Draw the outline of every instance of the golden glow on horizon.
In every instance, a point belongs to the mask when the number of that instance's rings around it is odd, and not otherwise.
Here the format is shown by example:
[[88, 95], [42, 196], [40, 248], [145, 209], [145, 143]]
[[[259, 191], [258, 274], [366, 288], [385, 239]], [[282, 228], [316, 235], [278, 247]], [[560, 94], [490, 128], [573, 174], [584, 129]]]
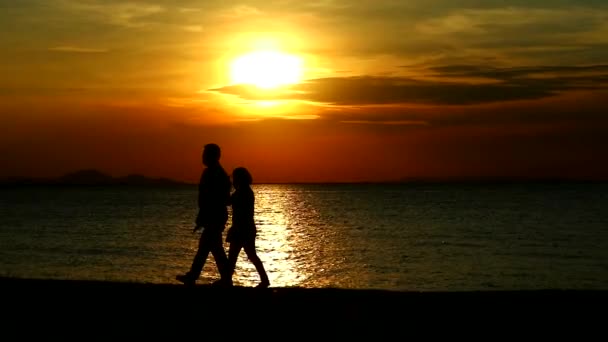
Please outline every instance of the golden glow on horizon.
[[255, 86], [264, 89], [270, 89], [299, 82], [302, 77], [302, 59], [294, 55], [292, 55], [276, 50], [258, 50], [240, 56], [235, 59], [230, 66], [231, 80], [233, 84], [246, 84]]

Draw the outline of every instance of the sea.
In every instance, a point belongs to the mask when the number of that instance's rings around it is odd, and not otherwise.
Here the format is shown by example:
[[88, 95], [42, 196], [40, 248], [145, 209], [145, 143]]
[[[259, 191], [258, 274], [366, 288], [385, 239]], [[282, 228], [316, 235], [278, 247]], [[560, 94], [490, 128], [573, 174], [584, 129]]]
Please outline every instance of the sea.
[[[374, 289], [400, 291], [458, 291], [568, 289], [608, 289], [608, 183], [547, 182], [488, 183], [317, 184], [254, 184], [257, 253], [266, 268], [272, 287]], [[200, 232], [193, 232], [197, 194], [197, 186], [23, 187], [0, 188], [0, 276], [23, 278], [113, 281], [164, 284], [176, 284], [175, 275], [187, 272], [197, 249]], [[238, 286], [254, 286], [261, 281], [253, 265], [241, 251], [233, 281]], [[198, 283], [211, 283], [220, 278], [213, 258], [210, 254]]]

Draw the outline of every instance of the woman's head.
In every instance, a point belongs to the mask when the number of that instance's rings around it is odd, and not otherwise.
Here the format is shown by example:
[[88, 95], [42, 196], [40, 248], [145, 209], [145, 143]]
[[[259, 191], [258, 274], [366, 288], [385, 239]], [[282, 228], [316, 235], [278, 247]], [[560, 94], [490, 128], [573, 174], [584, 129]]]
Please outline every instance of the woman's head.
[[233, 175], [233, 181], [235, 188], [237, 188], [241, 186], [248, 186], [252, 184], [252, 177], [250, 173], [246, 168], [242, 167], [238, 167], [233, 170], [232, 177]]

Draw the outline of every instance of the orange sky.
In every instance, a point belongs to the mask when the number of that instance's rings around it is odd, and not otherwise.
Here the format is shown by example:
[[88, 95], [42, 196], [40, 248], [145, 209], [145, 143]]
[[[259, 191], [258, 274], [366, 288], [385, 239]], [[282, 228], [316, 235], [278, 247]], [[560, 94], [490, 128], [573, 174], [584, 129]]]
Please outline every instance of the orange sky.
[[[195, 182], [201, 172], [200, 155], [203, 144], [214, 142], [223, 147], [223, 165], [229, 170], [237, 166], [248, 166], [257, 182], [387, 181], [408, 178], [496, 177], [559, 177], [608, 180], [608, 162], [604, 156], [608, 146], [608, 91], [608, 6], [598, 1], [561, 1], [515, 2], [506, 8], [501, 1], [467, 1], [466, 8], [446, 0], [398, 2], [392, 1], [254, 1], [233, 3], [210, 1], [69, 1], [61, 0], [12, 2], [0, 0], [0, 163], [0, 178], [15, 176], [57, 176], [80, 169], [94, 168], [118, 176], [136, 173]], [[231, 81], [231, 63], [240, 56], [264, 48], [298, 57], [302, 64], [299, 82], [267, 90]], [[275, 61], [268, 77], [281, 66]]]

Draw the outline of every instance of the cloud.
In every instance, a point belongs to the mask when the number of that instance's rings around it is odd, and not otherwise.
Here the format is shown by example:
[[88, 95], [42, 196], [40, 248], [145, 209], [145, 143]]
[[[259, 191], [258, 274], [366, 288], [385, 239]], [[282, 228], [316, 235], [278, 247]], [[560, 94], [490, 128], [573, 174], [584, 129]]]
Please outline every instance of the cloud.
[[47, 50], [52, 51], [59, 52], [74, 53], [104, 53], [109, 51], [108, 49], [92, 48], [81, 47], [75, 46], [55, 46], [57, 47], [52, 47]]
[[[491, 58], [512, 63], [553, 63], [567, 59], [567, 63], [601, 63], [602, 48], [598, 44], [608, 43], [607, 27], [608, 3], [600, 1], [509, 1], [507, 5], [502, 1], [445, 1], [441, 0], [423, 1], [380, 1], [359, 1], [340, 6], [318, 6], [290, 4], [302, 11], [307, 11], [315, 21], [305, 21], [303, 25], [311, 26], [322, 34], [315, 36], [315, 42], [323, 47], [327, 55], [338, 56], [364, 57], [377, 56], [397, 56], [409, 60], [422, 58], [431, 59], [440, 58], [447, 63], [455, 63], [457, 59], [478, 59]], [[555, 50], [567, 46], [571, 50], [566, 54], [556, 54]]]
[[341, 123], [354, 124], [365, 124], [388, 125], [397, 125], [420, 126], [425, 126], [429, 125], [429, 122], [421, 120], [394, 120], [388, 121], [366, 120], [345, 120]]
[[238, 5], [231, 7], [219, 11], [215, 14], [224, 17], [228, 19], [240, 19], [254, 16], [258, 16], [264, 14], [257, 8], [252, 6], [244, 5]]
[[164, 7], [158, 4], [148, 3], [126, 2], [101, 2], [67, 1], [61, 0], [62, 7], [68, 10], [90, 15], [99, 20], [107, 23], [113, 25], [128, 27], [140, 27], [148, 24], [145, 19], [148, 17], [165, 11]]
[[608, 65], [572, 66], [527, 66], [507, 68], [499, 68], [490, 66], [470, 65], [447, 65], [433, 67], [429, 68], [443, 76], [480, 77], [505, 81], [512, 81], [519, 79], [538, 77], [545, 75], [558, 81], [562, 77], [574, 77], [588, 75], [592, 76], [591, 80], [602, 79], [608, 75]]
[[[549, 66], [510, 68], [503, 68], [466, 65], [448, 65], [433, 67], [428, 70], [433, 78], [418, 79], [396, 76], [367, 76], [337, 77], [313, 79], [296, 85], [276, 90], [263, 91], [249, 85], [233, 85], [211, 89], [210, 91], [234, 95], [246, 100], [297, 100], [310, 101], [332, 105], [352, 106], [371, 105], [404, 104], [466, 105], [547, 98], [565, 91], [578, 90], [591, 90], [604, 89], [608, 84], [608, 65], [582, 66]], [[471, 82], [470, 77], [486, 78], [494, 82]]]
[[186, 25], [181, 27], [184, 31], [193, 32], [197, 32], [195, 33], [201, 32], [203, 31], [203, 27], [199, 25]]

